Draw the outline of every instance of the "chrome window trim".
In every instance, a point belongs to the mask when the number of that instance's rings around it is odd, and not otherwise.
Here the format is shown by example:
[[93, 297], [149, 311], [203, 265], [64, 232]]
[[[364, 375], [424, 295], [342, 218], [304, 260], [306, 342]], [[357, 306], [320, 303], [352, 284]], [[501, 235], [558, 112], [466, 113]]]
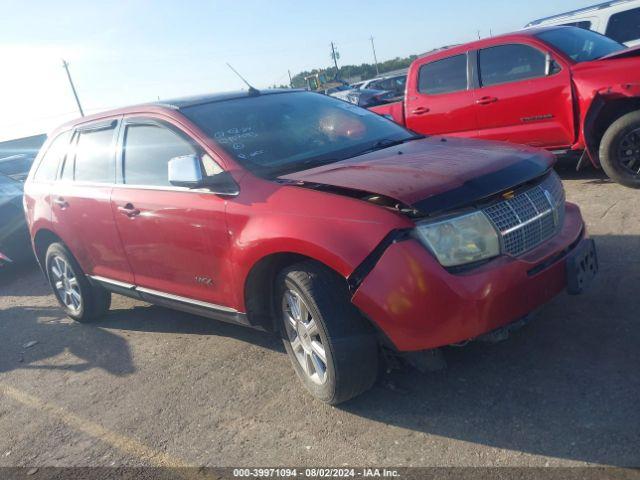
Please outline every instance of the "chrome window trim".
[[[219, 195], [207, 189], [191, 189], [187, 187], [168, 186], [139, 185], [93, 182], [77, 182], [69, 179], [65, 180], [58, 179], [56, 182], [64, 185], [78, 187], [109, 187], [113, 188], [136, 189], [150, 190], [167, 191], [189, 192], [202, 194]], [[235, 196], [233, 195], [224, 195], [227, 196]]]

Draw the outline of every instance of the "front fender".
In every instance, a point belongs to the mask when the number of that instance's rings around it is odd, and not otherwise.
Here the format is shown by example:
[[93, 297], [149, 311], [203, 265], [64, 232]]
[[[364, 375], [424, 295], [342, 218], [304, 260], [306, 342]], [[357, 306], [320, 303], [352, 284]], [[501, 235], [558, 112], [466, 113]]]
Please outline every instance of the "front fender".
[[296, 254], [316, 260], [346, 278], [362, 263], [391, 230], [405, 228], [410, 228], [414, 225], [408, 218], [364, 201], [335, 194], [294, 186], [274, 188], [265, 198], [257, 189], [247, 191], [249, 195], [260, 195], [266, 202], [253, 201], [243, 196], [228, 204], [227, 216], [232, 244], [232, 260], [237, 288], [236, 300], [240, 309], [244, 309], [244, 285], [253, 267], [265, 257], [283, 253]]
[[625, 83], [608, 86], [597, 89], [593, 94], [591, 102], [585, 110], [586, 112], [581, 123], [581, 127], [580, 138], [578, 144], [582, 143], [587, 152], [592, 163], [596, 168], [600, 168], [599, 151], [599, 141], [603, 132], [599, 131], [597, 121], [611, 102], [618, 103], [631, 98], [640, 99], [640, 83]]

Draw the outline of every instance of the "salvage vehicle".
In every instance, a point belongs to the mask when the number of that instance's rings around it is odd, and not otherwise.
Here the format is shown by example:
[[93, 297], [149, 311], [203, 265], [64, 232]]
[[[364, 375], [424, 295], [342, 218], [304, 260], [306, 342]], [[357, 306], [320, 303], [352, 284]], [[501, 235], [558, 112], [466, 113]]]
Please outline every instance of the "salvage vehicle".
[[23, 207], [23, 184], [20, 182], [8, 176], [0, 174], [0, 266], [15, 262], [22, 261], [32, 256], [31, 249], [31, 244]]
[[525, 28], [555, 25], [572, 26], [598, 32], [628, 46], [640, 46], [640, 0], [614, 0], [543, 18], [528, 23]]
[[453, 47], [416, 59], [409, 68], [406, 96], [403, 101], [375, 107], [371, 109], [423, 134], [441, 134], [506, 141], [541, 147], [559, 154], [574, 152], [581, 153], [578, 169], [589, 159], [596, 168], [602, 167], [610, 178], [626, 186], [640, 189], [640, 48], [630, 49], [615, 41], [592, 31], [567, 26], [533, 28]]
[[347, 89], [343, 89], [329, 94], [329, 95], [359, 106], [365, 108], [373, 107], [379, 105], [391, 102], [396, 100], [393, 92], [389, 91], [364, 88], [358, 89], [348, 87]]
[[506, 332], [563, 290], [580, 294], [597, 272], [596, 251], [577, 206], [566, 202], [561, 182], [553, 170], [554, 156], [536, 149], [465, 139], [425, 138], [367, 110], [318, 93], [291, 90], [251, 91], [212, 95], [125, 108], [87, 117], [58, 128], [41, 151], [26, 182], [25, 206], [35, 253], [65, 314], [80, 322], [93, 321], [108, 310], [112, 291], [165, 306], [280, 334], [298, 377], [314, 396], [332, 405], [349, 399], [372, 387], [383, 355], [398, 355], [419, 366], [439, 347]]
[[30, 170], [32, 164], [35, 157], [35, 153], [33, 154], [21, 154], [0, 158], [0, 174], [21, 182], [24, 182]]
[[331, 93], [331, 91], [337, 91], [337, 89], [343, 88], [348, 89], [349, 87], [348, 83], [338, 78], [337, 76], [331, 77], [325, 71], [322, 71], [306, 76], [305, 79], [306, 88], [311, 91], [320, 92], [327, 94]]
[[392, 92], [394, 97], [403, 97], [405, 91], [407, 74], [406, 71], [400, 74], [390, 75], [388, 74], [384, 76], [378, 77], [364, 81], [361, 81], [351, 86], [357, 89], [371, 89], [386, 90]]

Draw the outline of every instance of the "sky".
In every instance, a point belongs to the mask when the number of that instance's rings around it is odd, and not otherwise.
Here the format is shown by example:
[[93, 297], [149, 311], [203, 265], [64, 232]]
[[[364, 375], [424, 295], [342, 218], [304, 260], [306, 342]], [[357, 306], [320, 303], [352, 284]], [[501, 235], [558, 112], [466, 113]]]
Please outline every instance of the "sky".
[[99, 1], [73, 0], [0, 0], [0, 141], [48, 131], [65, 121], [78, 117], [78, 112], [62, 63], [63, 58], [67, 61], [86, 114], [132, 104], [202, 93], [239, 89], [245, 87], [226, 65], [228, 61], [257, 88], [288, 83], [288, 74], [331, 65], [330, 42], [334, 42], [340, 54], [339, 64], [372, 63], [373, 57], [369, 37], [374, 36], [378, 61], [421, 53], [437, 47], [516, 30], [532, 20], [597, 3], [593, 0], [475, 0], [443, 1], [417, 0], [296, 0], [173, 0], [103, 0]]

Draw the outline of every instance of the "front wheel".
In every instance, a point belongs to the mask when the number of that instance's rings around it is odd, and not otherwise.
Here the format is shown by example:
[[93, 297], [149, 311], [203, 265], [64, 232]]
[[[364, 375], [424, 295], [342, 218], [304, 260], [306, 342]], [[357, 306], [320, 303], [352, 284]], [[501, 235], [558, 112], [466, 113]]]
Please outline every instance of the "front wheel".
[[344, 281], [331, 271], [313, 262], [301, 262], [282, 271], [277, 279], [276, 305], [280, 318], [284, 345], [298, 376], [310, 393], [317, 398], [329, 404], [338, 404], [354, 397], [369, 389], [375, 382], [378, 370], [378, 349], [375, 335], [370, 326], [350, 302]]
[[630, 188], [640, 188], [640, 111], [634, 111], [622, 116], [610, 125], [601, 140], [599, 153], [601, 165], [608, 176], [615, 181]]
[[111, 293], [99, 286], [92, 286], [86, 278], [80, 266], [65, 246], [60, 243], [52, 243], [46, 253], [45, 261], [47, 276], [56, 298], [61, 306], [69, 317], [79, 322], [89, 322], [99, 317], [109, 309], [111, 301]]

